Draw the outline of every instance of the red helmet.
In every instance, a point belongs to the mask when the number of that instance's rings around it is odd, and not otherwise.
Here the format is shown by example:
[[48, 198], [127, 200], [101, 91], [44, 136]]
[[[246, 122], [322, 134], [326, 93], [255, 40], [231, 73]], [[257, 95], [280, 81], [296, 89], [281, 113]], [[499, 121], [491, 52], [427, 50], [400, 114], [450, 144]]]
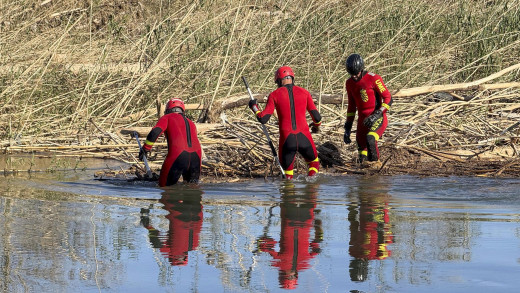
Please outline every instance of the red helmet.
[[277, 82], [277, 80], [282, 79], [287, 76], [291, 76], [294, 80], [294, 73], [291, 67], [287, 66], [283, 66], [279, 68], [278, 68], [277, 72], [276, 70], [274, 81]]
[[184, 112], [185, 110], [185, 106], [182, 100], [178, 99], [171, 99], [167, 102], [166, 107], [166, 109], [164, 110], [169, 110], [174, 108], [177, 107], [181, 108]]

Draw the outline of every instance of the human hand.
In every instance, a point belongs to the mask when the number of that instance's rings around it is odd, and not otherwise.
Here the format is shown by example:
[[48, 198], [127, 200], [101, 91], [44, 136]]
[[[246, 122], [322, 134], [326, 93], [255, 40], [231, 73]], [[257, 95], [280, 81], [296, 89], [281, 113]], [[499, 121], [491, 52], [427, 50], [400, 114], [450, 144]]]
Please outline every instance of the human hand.
[[319, 131], [319, 129], [320, 125], [313, 122], [312, 121], [309, 125], [309, 127], [312, 133], [318, 133]]
[[149, 151], [147, 151], [142, 148], [141, 147], [139, 154], [139, 159], [140, 161], [144, 161], [144, 158], [147, 157], [148, 157], [149, 153]]
[[258, 106], [257, 101], [256, 99], [252, 99], [250, 100], [249, 101], [249, 107], [255, 114], [259, 111], [260, 111]]
[[345, 144], [349, 144], [353, 141], [350, 138], [350, 132], [348, 131], [347, 130], [344, 134], [344, 139], [343, 137]]

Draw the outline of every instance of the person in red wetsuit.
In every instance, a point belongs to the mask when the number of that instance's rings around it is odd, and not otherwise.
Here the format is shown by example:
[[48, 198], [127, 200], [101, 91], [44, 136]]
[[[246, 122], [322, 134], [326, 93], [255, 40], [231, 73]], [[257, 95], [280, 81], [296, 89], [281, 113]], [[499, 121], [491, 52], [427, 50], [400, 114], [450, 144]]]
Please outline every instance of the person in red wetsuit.
[[[284, 185], [281, 191], [282, 195], [282, 201], [280, 205], [281, 229], [279, 247], [279, 252], [275, 251], [274, 248], [277, 242], [269, 236], [265, 235], [259, 238], [257, 242], [260, 251], [269, 253], [274, 259], [272, 266], [279, 268], [279, 277], [280, 287], [286, 289], [296, 289], [298, 282], [298, 272], [310, 267], [309, 261], [321, 252], [320, 244], [323, 239], [323, 231], [321, 227], [321, 221], [315, 218], [315, 214], [314, 210], [316, 206], [318, 185], [312, 184], [305, 186], [303, 193], [298, 193], [291, 181]], [[314, 226], [314, 240], [310, 240], [310, 232]]]
[[184, 115], [185, 107], [181, 99], [172, 99], [167, 102], [165, 115], [160, 118], [157, 123], [148, 134], [143, 147], [140, 152], [139, 157], [142, 161], [144, 155], [152, 149], [153, 145], [159, 136], [164, 133], [167, 140], [168, 148], [168, 154], [164, 161], [160, 172], [159, 185], [160, 187], [176, 184], [182, 174], [183, 182], [198, 182], [200, 176], [202, 152], [201, 146], [197, 136], [197, 130], [195, 124]]
[[169, 229], [165, 236], [164, 236], [150, 224], [150, 220], [147, 214], [141, 215], [141, 223], [149, 232], [149, 236], [150, 242], [154, 248], [158, 248], [162, 255], [166, 257], [173, 266], [185, 266], [188, 262], [188, 252], [197, 249], [199, 242], [199, 236], [202, 226], [203, 221], [202, 198], [202, 191], [198, 190], [175, 190], [175, 192], [163, 192], [162, 196], [159, 202], [163, 204], [163, 208], [170, 213], [166, 217], [169, 222]]
[[[317, 151], [309, 129], [314, 132], [318, 132], [322, 118], [315, 105], [309, 92], [303, 88], [294, 85], [294, 71], [288, 66], [282, 66], [276, 71], [274, 79], [278, 86], [278, 89], [270, 93], [268, 97], [265, 109], [261, 112], [257, 104], [257, 100], [250, 100], [249, 106], [256, 115], [259, 122], [263, 124], [267, 123], [276, 108], [279, 124], [279, 130], [280, 134], [279, 143], [279, 156], [281, 165], [284, 170], [287, 179], [293, 178], [294, 172], [294, 161], [297, 151], [301, 154], [309, 166], [308, 172], [308, 176], [312, 176], [318, 173], [319, 169], [319, 161]], [[307, 110], [311, 117], [312, 121], [309, 126], [306, 117]]]
[[359, 157], [360, 163], [363, 163], [367, 158], [369, 162], [379, 162], [379, 151], [377, 143], [382, 136], [388, 124], [387, 113], [392, 103], [392, 97], [380, 76], [374, 73], [364, 70], [364, 62], [362, 58], [359, 54], [351, 54], [346, 61], [346, 69], [351, 76], [346, 82], [346, 88], [348, 99], [347, 118], [344, 127], [345, 128], [344, 141], [347, 144], [351, 143], [350, 135], [357, 108], [358, 116], [358, 120], [356, 134], [356, 141], [358, 145]]

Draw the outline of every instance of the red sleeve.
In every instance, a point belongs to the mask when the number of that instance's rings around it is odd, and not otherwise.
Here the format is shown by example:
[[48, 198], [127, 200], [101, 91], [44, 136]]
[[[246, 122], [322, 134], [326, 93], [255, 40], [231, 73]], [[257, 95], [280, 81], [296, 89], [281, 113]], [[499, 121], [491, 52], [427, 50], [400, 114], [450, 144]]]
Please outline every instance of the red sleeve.
[[348, 104], [347, 111], [347, 121], [353, 121], [355, 117], [357, 107], [356, 106], [355, 100], [351, 92], [347, 87]]
[[168, 118], [166, 114], [159, 119], [157, 123], [148, 134], [145, 142], [143, 148], [148, 151], [152, 148], [154, 144], [157, 139], [167, 128], [168, 122]]
[[390, 92], [379, 75], [375, 75], [374, 78], [375, 89], [377, 92], [382, 98], [382, 105], [381, 105], [384, 109], [385, 112], [389, 110], [392, 103], [392, 98]]
[[315, 125], [320, 125], [321, 123], [322, 118], [315, 105], [311, 95], [312, 94], [308, 93], [307, 100], [307, 110], [309, 113]]
[[262, 111], [257, 113], [257, 119], [263, 124], [267, 123], [274, 111], [275, 107], [274, 101], [274, 97], [272, 93], [268, 96], [268, 97], [265, 109]]
[[307, 111], [311, 112], [309, 111], [313, 110], [317, 110], [317, 108], [314, 103], [314, 102], [310, 93], [308, 93], [307, 98]]

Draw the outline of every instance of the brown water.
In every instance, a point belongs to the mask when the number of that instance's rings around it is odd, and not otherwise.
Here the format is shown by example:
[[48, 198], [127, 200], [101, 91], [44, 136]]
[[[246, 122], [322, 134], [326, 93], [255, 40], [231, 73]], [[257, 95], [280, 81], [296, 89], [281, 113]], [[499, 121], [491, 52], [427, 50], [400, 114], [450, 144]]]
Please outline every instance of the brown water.
[[292, 182], [255, 180], [243, 183], [184, 185], [163, 189], [156, 187], [154, 183], [94, 180], [91, 169], [73, 171], [0, 176], [0, 237], [1, 264], [0, 288], [4, 292], [271, 292], [292, 290], [302, 292], [437, 292], [518, 292], [520, 263], [520, 181], [513, 179], [458, 178], [374, 177], [351, 176], [335, 177], [320, 176], [314, 183], [301, 178]]

